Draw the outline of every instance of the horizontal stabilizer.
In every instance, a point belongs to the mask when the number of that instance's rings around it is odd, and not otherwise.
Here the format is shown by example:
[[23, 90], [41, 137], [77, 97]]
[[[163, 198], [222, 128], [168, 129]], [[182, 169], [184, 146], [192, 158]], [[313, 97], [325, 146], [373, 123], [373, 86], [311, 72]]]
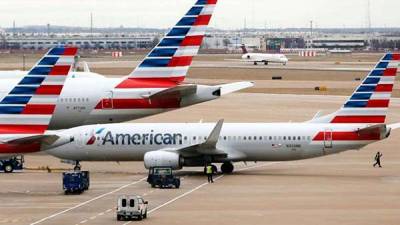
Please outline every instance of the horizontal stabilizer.
[[19, 145], [27, 144], [35, 142], [44, 143], [42, 144], [50, 145], [56, 142], [60, 137], [57, 135], [47, 135], [43, 134], [45, 135], [35, 135], [19, 138], [14, 139], [3, 142], [6, 144], [10, 144]]
[[386, 126], [392, 130], [395, 130], [399, 128], [400, 128], [400, 123], [394, 123], [396, 124], [391, 124]]
[[219, 86], [221, 89], [221, 95], [225, 95], [228, 94], [244, 89], [255, 86], [253, 82], [236, 82], [234, 83], [225, 84], [221, 85], [216, 85]]
[[189, 85], [180, 85], [170, 88], [161, 91], [149, 96], [150, 99], [163, 98], [167, 98], [171, 96], [176, 97], [181, 97], [193, 94], [195, 94], [197, 89], [197, 85], [187, 84]]

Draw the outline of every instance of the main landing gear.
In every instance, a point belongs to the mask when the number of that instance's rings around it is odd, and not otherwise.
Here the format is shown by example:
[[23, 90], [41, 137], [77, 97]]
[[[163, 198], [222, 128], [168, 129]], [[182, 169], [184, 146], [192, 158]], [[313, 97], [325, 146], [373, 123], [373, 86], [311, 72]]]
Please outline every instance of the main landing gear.
[[233, 164], [230, 162], [225, 162], [221, 165], [221, 169], [222, 173], [227, 174], [231, 174], [233, 172], [234, 168]]

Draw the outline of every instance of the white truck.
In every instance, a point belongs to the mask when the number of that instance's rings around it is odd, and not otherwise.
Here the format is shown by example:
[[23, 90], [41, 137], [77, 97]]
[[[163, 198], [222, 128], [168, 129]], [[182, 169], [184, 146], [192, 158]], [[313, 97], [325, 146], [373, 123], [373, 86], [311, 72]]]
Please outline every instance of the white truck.
[[141, 196], [135, 195], [120, 195], [118, 199], [117, 208], [116, 213], [117, 211], [117, 219], [118, 221], [125, 220], [130, 220], [135, 219], [139, 220], [146, 219], [147, 217], [147, 208], [148, 202], [144, 200]]

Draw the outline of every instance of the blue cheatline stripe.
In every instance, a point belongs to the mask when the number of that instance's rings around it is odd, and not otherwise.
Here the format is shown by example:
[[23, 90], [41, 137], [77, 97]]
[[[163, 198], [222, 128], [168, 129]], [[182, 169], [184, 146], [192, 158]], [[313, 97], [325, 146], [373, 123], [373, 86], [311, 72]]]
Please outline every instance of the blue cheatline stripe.
[[36, 91], [37, 87], [27, 87], [21, 86], [17, 86], [9, 93], [12, 94], [34, 94]]
[[165, 46], [166, 47], [180, 46], [181, 42], [182, 42], [183, 38], [162, 38], [164, 39], [160, 42], [158, 46], [163, 47]]
[[27, 104], [31, 98], [31, 96], [6, 96], [0, 103], [1, 104]]
[[392, 60], [393, 59], [393, 55], [391, 54], [386, 54], [382, 60]]
[[346, 108], [359, 108], [366, 107], [368, 103], [368, 101], [349, 101], [343, 106]]
[[155, 48], [149, 55], [149, 57], [172, 57], [175, 53], [177, 49], [178, 48]]
[[359, 87], [356, 92], [374, 92], [376, 87], [374, 84], [373, 86], [367, 85], [363, 85]]
[[178, 26], [192, 26], [195, 22], [197, 18], [198, 17], [184, 17], [175, 25]]
[[27, 76], [23, 78], [19, 83], [21, 85], [37, 85], [42, 83], [45, 78], [46, 77], [37, 77]]
[[373, 70], [370, 74], [369, 76], [382, 76], [384, 72], [384, 70]]
[[52, 68], [53, 67], [36, 67], [32, 69], [28, 74], [29, 75], [48, 75], [50, 72]]
[[187, 36], [185, 35], [189, 32], [190, 28], [174, 28], [166, 35], [169, 36]]
[[370, 98], [372, 94], [373, 93], [356, 93], [351, 96], [351, 100], [366, 100], [370, 99]]
[[49, 55], [63, 55], [65, 50], [65, 48], [61, 47], [55, 47], [57, 48], [53, 48], [48, 54]]
[[203, 8], [202, 6], [195, 6], [193, 7], [188, 11], [186, 15], [199, 15], [201, 12]]
[[389, 63], [387, 62], [379, 62], [379, 64], [375, 67], [378, 68], [387, 68], [387, 67]]
[[60, 58], [56, 57], [45, 57], [37, 64], [40, 65], [55, 65], [57, 61]]
[[166, 67], [168, 64], [170, 60], [171, 59], [145, 59], [140, 65], [139, 67]]
[[19, 114], [23, 111], [25, 107], [23, 106], [0, 106], [0, 114]]
[[362, 83], [365, 84], [375, 84], [379, 83], [380, 79], [381, 78], [368, 78]]

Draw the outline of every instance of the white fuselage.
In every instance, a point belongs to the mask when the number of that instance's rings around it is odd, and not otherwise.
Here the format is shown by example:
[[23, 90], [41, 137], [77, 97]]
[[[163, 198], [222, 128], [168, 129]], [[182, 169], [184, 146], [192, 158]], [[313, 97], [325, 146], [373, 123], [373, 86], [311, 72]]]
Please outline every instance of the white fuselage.
[[[152, 104], [146, 97], [166, 89], [164, 88], [144, 88], [114, 89], [124, 78], [108, 78], [95, 73], [85, 72], [73, 72], [67, 79], [56, 105], [56, 109], [50, 124], [50, 129], [61, 129], [90, 124], [102, 123], [121, 122], [156, 114], [186, 106], [218, 98], [220, 96], [211, 94], [219, 88], [214, 86], [198, 85], [196, 93], [181, 99], [172, 99], [172, 104], [168, 105]], [[0, 71], [0, 99], [3, 99], [18, 83], [27, 72], [22, 71]], [[169, 98], [166, 102], [171, 102]]]
[[280, 63], [285, 65], [288, 61], [288, 59], [285, 55], [281, 54], [275, 54], [257, 53], [247, 53], [242, 55], [242, 59], [248, 61], [255, 62], [259, 62], [270, 63], [268, 62], [275, 63]]
[[[323, 124], [301, 123], [224, 123], [215, 149], [226, 153], [227, 157], [219, 161], [279, 161], [304, 159], [336, 153], [352, 149], [358, 149], [376, 140], [353, 140], [339, 139], [344, 137], [343, 132], [351, 133], [367, 125], [351, 124]], [[96, 125], [83, 126], [62, 131], [57, 134], [67, 138], [74, 138], [71, 143], [58, 147], [45, 150], [45, 152], [57, 157], [64, 159], [83, 161], [142, 161], [145, 153], [158, 150], [177, 151], [186, 147], [203, 143], [210, 134], [215, 125], [214, 123], [155, 123], [151, 124], [131, 123], [118, 124]], [[341, 137], [336, 140], [332, 140], [332, 133], [334, 138]]]

